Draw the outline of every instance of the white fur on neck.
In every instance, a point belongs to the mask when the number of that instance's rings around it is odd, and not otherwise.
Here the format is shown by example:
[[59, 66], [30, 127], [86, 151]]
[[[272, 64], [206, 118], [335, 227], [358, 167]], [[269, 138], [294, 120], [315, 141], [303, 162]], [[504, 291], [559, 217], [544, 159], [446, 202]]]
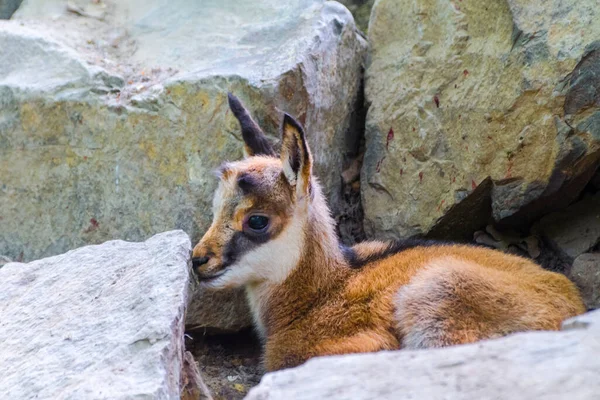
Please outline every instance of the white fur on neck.
[[287, 227], [274, 239], [243, 255], [243, 257], [233, 265], [229, 266], [222, 276], [206, 284], [207, 287], [218, 288], [223, 288], [245, 286], [246, 290], [248, 303], [259, 335], [265, 337], [266, 333], [262, 318], [262, 313], [270, 296], [272, 289], [277, 285], [282, 283], [292, 272], [298, 264], [304, 247], [305, 235], [304, 226], [307, 220], [307, 207], [298, 205], [296, 211]]
[[[306, 207], [299, 206], [290, 223], [279, 236], [245, 255], [233, 268], [231, 275], [228, 279], [245, 280], [247, 284], [246, 289], [248, 303], [258, 332], [263, 338], [267, 335], [262, 319], [262, 313], [274, 287], [284, 282], [298, 264], [304, 247], [305, 235], [304, 226], [307, 220]], [[248, 279], [251, 275], [253, 279]]]
[[270, 297], [274, 285], [267, 282], [251, 284], [246, 286], [246, 295], [253, 319], [255, 328], [256, 328], [257, 332], [262, 339], [266, 338], [266, 328], [262, 319], [262, 312], [266, 309], [267, 302]]

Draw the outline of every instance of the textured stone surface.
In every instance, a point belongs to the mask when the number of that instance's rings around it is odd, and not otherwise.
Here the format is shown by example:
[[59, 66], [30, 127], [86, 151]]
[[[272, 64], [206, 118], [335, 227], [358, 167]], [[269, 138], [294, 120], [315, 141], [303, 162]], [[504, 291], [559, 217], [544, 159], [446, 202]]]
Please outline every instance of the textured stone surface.
[[236, 332], [243, 328], [251, 326], [253, 322], [252, 317], [247, 302], [245, 291], [241, 290], [231, 290], [207, 292], [200, 289], [194, 289], [191, 298], [186, 317], [186, 330], [210, 333], [219, 333]]
[[0, 0], [0, 19], [9, 19], [17, 9], [21, 3], [23, 1], [21, 0]]
[[561, 253], [572, 259], [573, 259], [593, 248], [596, 244], [600, 243], [600, 193], [593, 195], [588, 195], [578, 202], [573, 204], [564, 210], [559, 212], [549, 214], [541, 219], [534, 227], [535, 232], [539, 235], [551, 246]]
[[548, 212], [564, 207], [575, 200], [596, 169], [600, 160], [600, 25], [593, 22], [600, 16], [596, 0], [570, 1], [513, 0], [449, 1], [380, 0], [374, 5], [369, 28], [371, 50], [366, 75], [366, 98], [369, 105], [366, 127], [366, 151], [362, 174], [362, 193], [365, 210], [365, 228], [368, 234], [389, 237], [427, 233], [448, 210], [466, 198], [490, 176], [493, 183], [488, 194], [493, 220], [503, 224], [528, 223]]
[[371, 11], [375, 0], [340, 0], [339, 2], [345, 5], [352, 13], [356, 22], [356, 24], [362, 31], [367, 32]]
[[[210, 202], [217, 182], [212, 172], [222, 161], [242, 158], [242, 146], [238, 123], [228, 111], [226, 91], [235, 92], [276, 142], [283, 110], [295, 115], [306, 125], [318, 175], [324, 183], [335, 213], [340, 209], [342, 163], [366, 45], [356, 29], [350, 12], [338, 3], [315, 0], [296, 0], [283, 3], [275, 0], [143, 1], [139, 0], [103, 1], [27, 0], [10, 20], [0, 24], [0, 253], [16, 260], [31, 260], [87, 244], [118, 238], [139, 241], [155, 233], [176, 228], [185, 230], [195, 243], [211, 222]], [[213, 320], [222, 314], [205, 318]]]
[[252, 400], [293, 399], [301, 400], [333, 398], [340, 400], [381, 399], [399, 400], [418, 399], [479, 399], [483, 400], [502, 399], [520, 400], [537, 399], [567, 399], [590, 400], [595, 399], [600, 391], [600, 381], [596, 379], [600, 366], [600, 360], [596, 355], [600, 350], [600, 310], [566, 321], [563, 332], [534, 332], [518, 334], [508, 337], [474, 344], [433, 350], [384, 352], [372, 354], [339, 356], [312, 359], [298, 368], [267, 374], [256, 388], [252, 389], [246, 399]]
[[278, 137], [282, 110], [296, 115], [306, 124], [318, 169], [335, 206], [344, 152], [330, 149], [343, 149], [366, 43], [358, 36], [350, 13], [342, 5], [314, 0], [241, 2], [228, 1], [188, 2], [135, 1], [106, 2], [101, 14], [92, 2], [42, 1], [31, 0], [24, 3], [12, 20], [1, 24], [0, 41], [5, 56], [0, 61], [0, 129], [2, 185], [0, 199], [2, 223], [0, 253], [16, 258], [23, 251], [24, 261], [117, 236], [134, 240], [171, 227], [184, 228], [195, 241], [210, 222], [209, 204], [215, 184], [211, 171], [223, 160], [242, 157], [238, 123], [228, 111], [225, 93], [230, 90], [238, 95], [273, 137]]
[[580, 289], [585, 304], [588, 309], [593, 309], [600, 308], [600, 253], [585, 253], [576, 258], [569, 273], [569, 278], [575, 282]]
[[188, 236], [182, 231], [173, 231], [157, 235], [142, 243], [112, 241], [100, 245], [84, 247], [61, 255], [32, 262], [28, 264], [10, 263], [1, 268], [0, 315], [0, 393], [6, 399], [100, 399], [178, 399], [181, 391], [181, 375], [184, 359], [184, 318], [189, 280], [188, 264], [191, 245]]

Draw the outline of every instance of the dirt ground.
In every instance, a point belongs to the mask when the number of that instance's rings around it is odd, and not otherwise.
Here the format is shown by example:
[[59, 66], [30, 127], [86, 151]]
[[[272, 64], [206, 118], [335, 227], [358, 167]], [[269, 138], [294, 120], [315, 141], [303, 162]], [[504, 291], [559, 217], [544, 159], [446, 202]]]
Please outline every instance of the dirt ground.
[[192, 353], [198, 363], [202, 377], [209, 388], [215, 400], [229, 400], [242, 399], [252, 387], [258, 384], [264, 372], [260, 366], [260, 360], [261, 346], [259, 341], [252, 331], [248, 330], [237, 334], [217, 335], [204, 335], [200, 333], [189, 333], [186, 337], [186, 349]]

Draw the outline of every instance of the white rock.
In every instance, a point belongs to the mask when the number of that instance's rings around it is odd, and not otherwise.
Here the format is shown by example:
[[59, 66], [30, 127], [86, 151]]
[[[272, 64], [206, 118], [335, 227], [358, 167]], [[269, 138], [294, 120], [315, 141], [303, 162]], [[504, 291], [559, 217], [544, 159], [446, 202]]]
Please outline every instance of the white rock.
[[600, 392], [600, 310], [566, 321], [562, 332], [532, 332], [513, 335], [505, 338], [449, 348], [417, 351], [401, 351], [316, 358], [295, 369], [290, 369], [265, 375], [259, 386], [252, 389], [246, 399], [251, 400], [293, 399], [298, 400], [316, 399], [357, 400], [366, 399], [391, 400], [416, 399], [430, 400], [445, 399], [509, 400], [550, 399], [590, 400], [597, 399]]
[[142, 243], [116, 241], [85, 247], [60, 255], [25, 264], [11, 262], [0, 269], [0, 371], [0, 399], [179, 399], [181, 373], [184, 351], [183, 334], [185, 309], [189, 281], [188, 262], [191, 244], [187, 235], [180, 230], [157, 235]]
[[14, 24], [0, 24], [0, 46], [2, 58], [9, 61], [0, 62], [0, 87], [11, 88], [22, 92], [29, 91], [34, 94], [68, 88], [79, 87], [80, 91], [88, 90], [94, 87], [105, 85], [101, 78], [105, 74], [100, 68], [87, 65], [83, 60], [79, 58], [76, 52], [61, 43], [34, 29]]

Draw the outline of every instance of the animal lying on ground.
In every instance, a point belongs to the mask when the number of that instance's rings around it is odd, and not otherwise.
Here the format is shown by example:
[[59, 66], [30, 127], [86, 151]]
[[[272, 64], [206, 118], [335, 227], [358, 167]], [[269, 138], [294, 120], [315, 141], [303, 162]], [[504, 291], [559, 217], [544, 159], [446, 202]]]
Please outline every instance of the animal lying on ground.
[[289, 114], [283, 117], [281, 152], [279, 158], [264, 134], [238, 99], [229, 94], [230, 109], [240, 122], [244, 143], [245, 160], [223, 164], [219, 170], [220, 181], [214, 197], [212, 225], [193, 251], [193, 266], [202, 287], [217, 289], [245, 287], [257, 331], [264, 341], [264, 365], [269, 371], [296, 366], [315, 356], [397, 349], [431, 348], [473, 342], [528, 330], [557, 330], [564, 319], [582, 313], [585, 309], [576, 287], [563, 275], [547, 271], [528, 259], [481, 247], [413, 240], [390, 243], [375, 241], [345, 247], [340, 244], [322, 189], [312, 171], [313, 161], [303, 128]]

